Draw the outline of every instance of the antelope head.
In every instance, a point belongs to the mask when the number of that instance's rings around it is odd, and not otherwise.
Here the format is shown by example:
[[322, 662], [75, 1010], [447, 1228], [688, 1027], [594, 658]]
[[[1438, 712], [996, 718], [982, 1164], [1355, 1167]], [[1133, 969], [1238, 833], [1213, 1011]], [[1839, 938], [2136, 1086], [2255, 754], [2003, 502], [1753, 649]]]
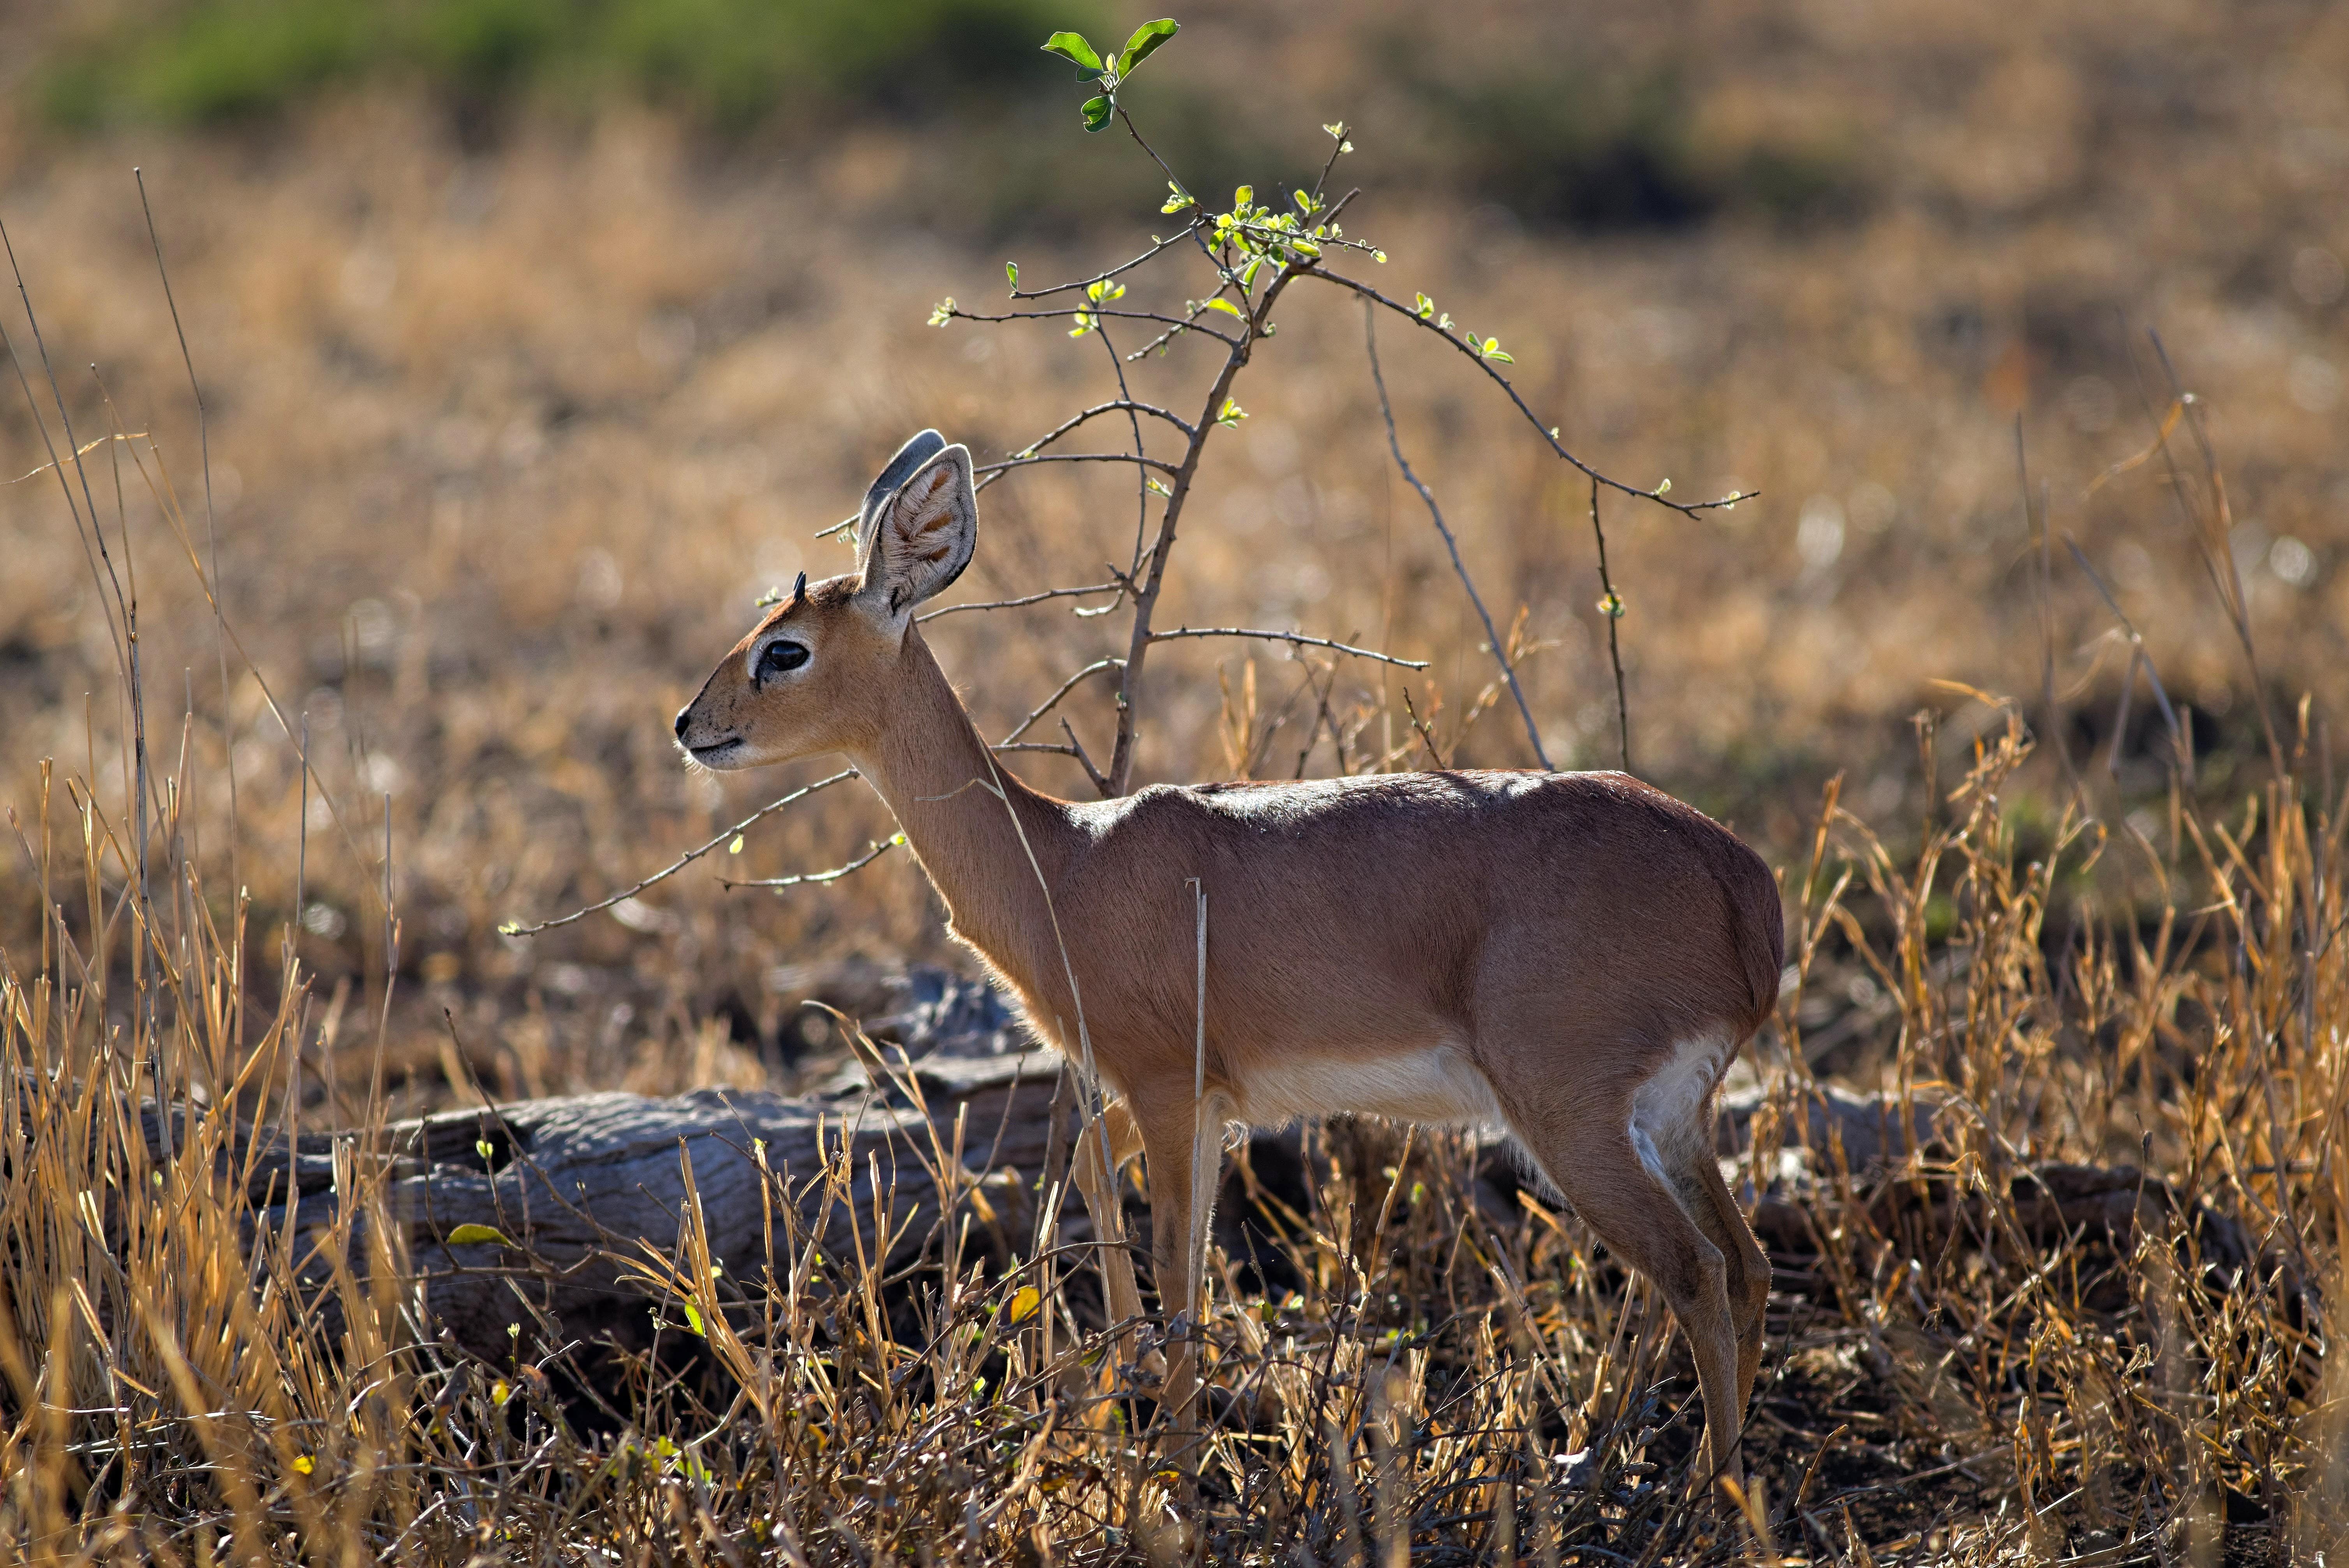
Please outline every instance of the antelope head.
[[829, 752], [868, 750], [884, 722], [895, 674], [913, 628], [915, 607], [950, 585], [968, 565], [975, 547], [976, 507], [968, 450], [926, 429], [903, 446], [866, 492], [857, 528], [857, 571], [812, 584], [802, 572], [792, 592], [716, 666], [695, 698], [675, 717], [676, 739], [695, 764], [719, 771], [749, 769]]

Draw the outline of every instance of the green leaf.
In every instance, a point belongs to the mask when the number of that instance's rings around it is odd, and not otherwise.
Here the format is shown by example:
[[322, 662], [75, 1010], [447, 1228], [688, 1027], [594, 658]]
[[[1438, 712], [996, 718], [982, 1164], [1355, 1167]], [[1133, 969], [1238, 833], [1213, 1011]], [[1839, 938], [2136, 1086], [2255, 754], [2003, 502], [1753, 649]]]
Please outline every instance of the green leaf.
[[476, 1223], [465, 1223], [454, 1227], [446, 1238], [450, 1245], [493, 1244], [509, 1247], [517, 1245], [496, 1227]]
[[1417, 293], [1414, 296], [1415, 314], [1422, 319], [1426, 319], [1432, 316], [1434, 311], [1434, 302], [1423, 293]]
[[1246, 314], [1227, 300], [1219, 297], [1206, 302], [1206, 309], [1219, 310], [1246, 321]]
[[732, 838], [728, 848], [728, 854], [732, 855], [738, 855], [742, 852], [744, 845], [744, 835], [738, 832]]
[[1237, 428], [1239, 423], [1249, 416], [1234, 399], [1227, 397], [1216, 416], [1216, 422], [1230, 428]]
[[1114, 108], [1114, 99], [1107, 95], [1101, 95], [1086, 100], [1081, 107], [1086, 131], [1096, 132], [1107, 126]]
[[1169, 185], [1171, 195], [1160, 211], [1164, 213], [1171, 213], [1181, 211], [1195, 204], [1194, 199], [1177, 184], [1170, 181]]
[[487, 1139], [477, 1139], [474, 1148], [486, 1165], [493, 1164], [495, 1153], [493, 1145]]
[[521, 934], [522, 925], [518, 920], [510, 919], [502, 923], [497, 929], [500, 935], [506, 936], [517, 936]]
[[1019, 270], [1017, 262], [1008, 262], [1006, 265], [1007, 277], [1010, 287], [1016, 290], [1018, 283]]
[[707, 1337], [706, 1329], [701, 1316], [694, 1305], [688, 1302], [681, 1305], [691, 1332], [698, 1336]]
[[1236, 188], [1233, 211], [1237, 213], [1244, 211], [1252, 203], [1255, 193], [1252, 185], [1243, 185]]
[[1121, 76], [1127, 75], [1179, 30], [1179, 23], [1163, 18], [1144, 23], [1133, 32], [1117, 58], [1116, 68]]
[[1058, 55], [1089, 74], [1100, 72], [1102, 68], [1102, 58], [1081, 34], [1064, 30], [1053, 33], [1042, 46], [1043, 51]]
[[957, 315], [955, 300], [949, 295], [935, 306], [928, 319], [928, 325], [944, 328]]

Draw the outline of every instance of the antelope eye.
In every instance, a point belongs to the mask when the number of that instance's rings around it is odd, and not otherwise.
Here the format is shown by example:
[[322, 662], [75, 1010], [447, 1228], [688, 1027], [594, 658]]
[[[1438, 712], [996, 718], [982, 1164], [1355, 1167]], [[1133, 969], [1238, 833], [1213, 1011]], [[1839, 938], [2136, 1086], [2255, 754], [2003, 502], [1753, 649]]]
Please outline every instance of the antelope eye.
[[811, 656], [807, 647], [798, 643], [787, 640], [778, 640], [766, 645], [761, 655], [758, 665], [759, 676], [762, 678], [781, 674], [803, 665]]

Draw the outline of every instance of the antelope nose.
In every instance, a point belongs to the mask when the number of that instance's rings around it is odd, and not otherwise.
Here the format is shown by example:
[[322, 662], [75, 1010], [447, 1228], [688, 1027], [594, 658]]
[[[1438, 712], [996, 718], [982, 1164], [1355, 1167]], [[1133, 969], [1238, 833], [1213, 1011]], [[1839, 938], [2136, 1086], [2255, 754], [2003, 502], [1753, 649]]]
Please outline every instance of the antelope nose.
[[683, 739], [688, 725], [690, 710], [689, 707], [678, 711], [676, 717], [674, 727], [676, 735], [679, 740]]

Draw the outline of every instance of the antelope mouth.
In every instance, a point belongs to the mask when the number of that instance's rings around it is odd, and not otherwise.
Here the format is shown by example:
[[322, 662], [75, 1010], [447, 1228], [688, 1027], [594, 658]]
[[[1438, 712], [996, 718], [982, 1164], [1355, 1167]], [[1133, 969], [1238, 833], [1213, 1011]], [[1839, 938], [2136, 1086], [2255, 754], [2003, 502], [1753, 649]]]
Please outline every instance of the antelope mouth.
[[738, 736], [701, 745], [686, 744], [683, 748], [692, 761], [704, 767], [717, 769], [725, 767], [729, 760], [742, 750], [745, 742]]

